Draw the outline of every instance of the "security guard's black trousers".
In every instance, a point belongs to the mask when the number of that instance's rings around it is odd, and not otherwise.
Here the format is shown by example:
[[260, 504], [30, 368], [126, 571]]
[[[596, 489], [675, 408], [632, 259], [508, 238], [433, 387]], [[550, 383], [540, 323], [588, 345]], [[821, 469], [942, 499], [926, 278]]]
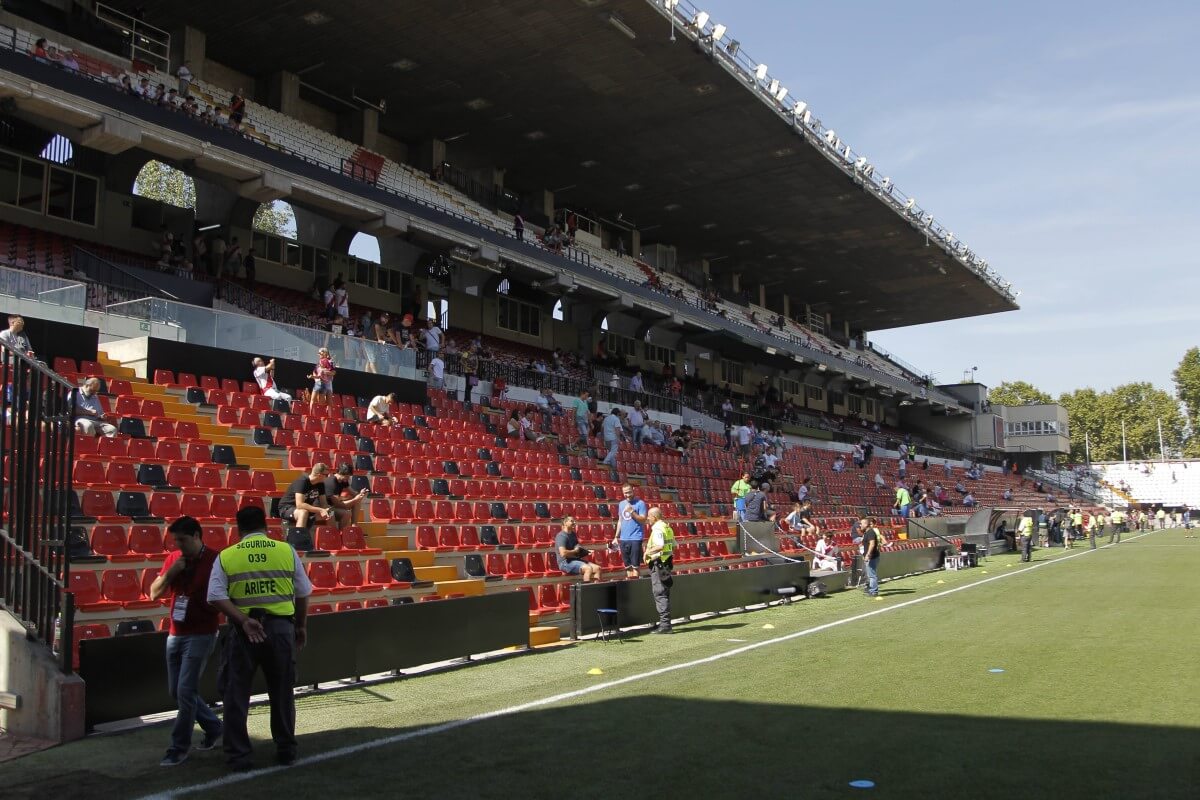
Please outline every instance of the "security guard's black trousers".
[[650, 571], [651, 588], [656, 610], [659, 617], [659, 627], [671, 627], [670, 600], [670, 592], [673, 581], [672, 566], [668, 563], [664, 563], [656, 560], [651, 564]]
[[250, 759], [252, 748], [247, 729], [247, 718], [253, 678], [258, 668], [262, 667], [269, 694], [271, 731], [278, 757], [294, 757], [296, 752], [294, 687], [295, 677], [295, 627], [291, 618], [268, 616], [261, 620], [266, 633], [266, 640], [257, 644], [250, 643], [241, 629], [230, 629], [223, 653], [218, 682], [224, 701], [224, 751], [231, 761], [244, 761]]
[[1032, 534], [1028, 535], [1024, 535], [1021, 537], [1022, 543], [1022, 549], [1021, 562], [1029, 562], [1031, 559], [1031, 550], [1033, 538]]

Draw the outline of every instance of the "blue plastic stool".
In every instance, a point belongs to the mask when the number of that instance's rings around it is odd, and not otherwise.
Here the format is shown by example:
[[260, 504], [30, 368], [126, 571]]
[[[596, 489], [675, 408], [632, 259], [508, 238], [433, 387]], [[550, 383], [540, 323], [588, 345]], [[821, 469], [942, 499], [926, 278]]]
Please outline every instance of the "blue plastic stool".
[[618, 610], [613, 608], [598, 608], [597, 612], [600, 629], [596, 639], [606, 642], [615, 637], [620, 643], [618, 617]]

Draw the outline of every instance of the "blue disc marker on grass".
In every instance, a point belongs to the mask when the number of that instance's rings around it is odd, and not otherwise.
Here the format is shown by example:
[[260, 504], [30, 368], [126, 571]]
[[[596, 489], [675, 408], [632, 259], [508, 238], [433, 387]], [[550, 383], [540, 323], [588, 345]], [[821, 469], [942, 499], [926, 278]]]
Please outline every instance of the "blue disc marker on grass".
[[1004, 673], [1005, 671], [1004, 669], [1000, 668], [992, 668], [987, 671], [994, 674], [999, 673]]
[[874, 788], [875, 784], [873, 781], [867, 780], [856, 780], [849, 782], [849, 787], [864, 789]]

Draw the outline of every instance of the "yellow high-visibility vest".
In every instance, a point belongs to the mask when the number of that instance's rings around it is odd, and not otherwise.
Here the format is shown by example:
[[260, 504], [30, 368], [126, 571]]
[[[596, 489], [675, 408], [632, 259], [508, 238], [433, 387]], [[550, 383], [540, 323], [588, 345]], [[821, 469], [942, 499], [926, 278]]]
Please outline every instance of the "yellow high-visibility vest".
[[289, 544], [271, 539], [263, 534], [250, 534], [238, 543], [223, 550], [219, 556], [222, 568], [228, 577], [229, 585], [228, 591], [230, 600], [244, 613], [256, 608], [275, 616], [292, 617], [295, 612], [295, 594], [294, 581], [297, 555]]

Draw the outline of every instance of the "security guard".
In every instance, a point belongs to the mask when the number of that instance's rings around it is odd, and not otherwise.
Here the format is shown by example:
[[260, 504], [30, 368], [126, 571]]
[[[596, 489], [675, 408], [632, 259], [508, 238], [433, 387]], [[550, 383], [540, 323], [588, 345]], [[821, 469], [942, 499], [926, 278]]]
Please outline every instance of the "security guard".
[[1073, 537], [1081, 540], [1084, 532], [1083, 515], [1080, 508], [1077, 507], [1071, 510], [1071, 525]]
[[1125, 513], [1118, 508], [1111, 513], [1111, 531], [1109, 544], [1120, 543], [1120, 536], [1125, 526]]
[[675, 546], [673, 530], [662, 518], [661, 508], [653, 507], [647, 512], [647, 521], [650, 525], [650, 535], [644, 554], [644, 559], [650, 570], [651, 587], [659, 622], [652, 634], [668, 634], [673, 632], [671, 623], [670, 604], [670, 592], [673, 582], [673, 553]]
[[247, 506], [236, 512], [240, 541], [222, 551], [213, 568], [208, 590], [208, 601], [222, 611], [230, 622], [218, 678], [224, 701], [224, 749], [230, 769], [241, 770], [252, 769], [251, 744], [246, 726], [252, 682], [257, 668], [262, 667], [268, 688], [271, 712], [271, 730], [276, 749], [276, 761], [283, 766], [293, 763], [296, 757], [294, 686], [296, 650], [305, 644], [307, 607], [312, 587], [298, 555], [289, 544], [267, 538], [265, 512], [257, 506]]
[[1033, 536], [1033, 528], [1034, 522], [1032, 517], [1027, 513], [1020, 518], [1018, 525], [1018, 533], [1021, 538], [1021, 562], [1029, 562], [1031, 559], [1031, 551]]
[[1096, 540], [1098, 536], [1102, 536], [1105, 528], [1106, 520], [1103, 507], [1091, 516], [1089, 531], [1090, 535], [1089, 538], [1092, 551], [1096, 549]]

